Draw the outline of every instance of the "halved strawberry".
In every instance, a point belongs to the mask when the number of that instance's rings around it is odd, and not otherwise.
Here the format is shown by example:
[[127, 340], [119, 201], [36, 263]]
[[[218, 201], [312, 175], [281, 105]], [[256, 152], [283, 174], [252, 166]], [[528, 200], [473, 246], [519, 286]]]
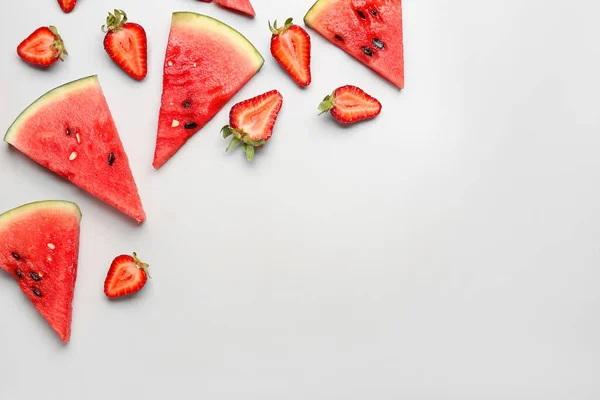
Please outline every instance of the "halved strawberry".
[[248, 161], [253, 161], [256, 146], [260, 148], [271, 138], [274, 125], [283, 103], [283, 96], [276, 90], [271, 91], [247, 100], [241, 102], [233, 106], [230, 112], [230, 125], [223, 127], [221, 131], [224, 138], [234, 135], [226, 151], [230, 151], [241, 144]]
[[58, 0], [58, 3], [64, 13], [70, 13], [74, 8], [76, 4], [77, 0]]
[[114, 10], [114, 14], [109, 12], [106, 22], [102, 29], [106, 34], [104, 41], [104, 47], [106, 51], [113, 60], [118, 65], [133, 78], [137, 80], [141, 80], [145, 78], [147, 74], [147, 38], [146, 33], [143, 27], [135, 23], [127, 22], [127, 16], [125, 12], [121, 10]]
[[256, 15], [252, 5], [249, 0], [213, 0], [219, 5], [241, 13], [254, 17]]
[[142, 289], [145, 285], [149, 277], [148, 269], [149, 265], [141, 261], [134, 251], [133, 256], [127, 255], [120, 255], [113, 260], [107, 275], [104, 286], [104, 291], [107, 297], [114, 298], [132, 294]]
[[382, 107], [379, 101], [356, 86], [346, 85], [335, 90], [332, 94], [327, 96], [319, 106], [321, 114], [330, 111], [332, 116], [338, 121], [345, 124], [352, 123], [373, 118], [380, 114]]
[[59, 59], [64, 62], [64, 57], [68, 54], [64, 46], [63, 41], [58, 33], [57, 28], [53, 26], [41, 27], [36, 30], [17, 46], [17, 53], [26, 62], [46, 67], [52, 65]]
[[302, 27], [293, 24], [293, 19], [289, 18], [281, 28], [277, 28], [277, 20], [272, 27], [269, 21], [269, 27], [272, 33], [270, 52], [277, 61], [290, 75], [294, 81], [304, 88], [311, 83], [311, 71], [310, 67], [311, 57], [311, 40], [309, 34]]

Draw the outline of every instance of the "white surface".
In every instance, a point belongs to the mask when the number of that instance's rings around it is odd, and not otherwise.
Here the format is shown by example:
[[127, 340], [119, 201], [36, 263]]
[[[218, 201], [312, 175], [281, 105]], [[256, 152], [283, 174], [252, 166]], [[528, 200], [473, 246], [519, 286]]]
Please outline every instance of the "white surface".
[[[306, 91], [298, 89], [270, 56], [267, 20], [294, 16], [299, 23], [313, 1], [252, 0], [259, 15], [254, 21], [193, 0], [122, 0], [106, 5], [102, 1], [82, 0], [72, 15], [63, 14], [53, 0], [7, 2], [1, 30], [0, 125], [4, 130], [30, 101], [57, 85], [97, 72], [131, 161], [149, 220], [140, 228], [118, 212], [42, 169], [18, 152], [0, 147], [0, 210], [51, 197], [76, 201], [84, 213], [71, 343], [64, 347], [6, 274], [0, 274], [0, 399], [209, 399], [213, 400], [452, 399], [600, 399], [600, 225], [599, 88], [600, 52], [598, 48], [600, 4], [538, 1], [405, 0], [406, 89], [400, 92], [312, 32], [314, 81]], [[161, 90], [162, 64], [172, 10], [204, 12], [240, 29], [267, 59], [263, 70], [158, 173], [151, 168]], [[241, 151], [225, 155], [226, 141], [218, 134], [232, 103], [277, 87], [286, 98], [273, 138], [250, 166]], [[149, 76], [142, 84], [129, 79], [104, 53], [100, 28], [111, 6], [125, 9], [132, 20], [145, 25], [149, 36]], [[383, 101], [383, 113], [377, 120], [345, 130], [325, 116], [316, 117], [316, 106], [325, 94], [345, 83], [357, 84]], [[112, 257], [134, 251], [150, 263], [153, 279], [139, 296], [120, 302], [106, 301], [101, 288]], [[66, 62], [45, 72], [21, 63], [13, 48], [38, 25], [57, 24], [70, 54]]]

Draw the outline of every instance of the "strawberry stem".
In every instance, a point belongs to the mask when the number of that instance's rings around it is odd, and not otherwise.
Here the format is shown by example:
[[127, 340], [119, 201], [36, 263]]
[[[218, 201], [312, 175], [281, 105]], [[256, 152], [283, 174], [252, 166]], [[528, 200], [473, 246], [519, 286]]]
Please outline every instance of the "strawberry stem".
[[280, 27], [277, 26], [277, 20], [275, 20], [273, 26], [271, 24], [269, 20], [269, 28], [272, 34], [274, 35], [278, 35], [282, 33], [288, 29], [292, 26], [293, 26], [293, 18], [288, 18], [285, 22], [284, 26]]
[[121, 29], [128, 19], [126, 14], [123, 10], [119, 10], [115, 9], [113, 14], [109, 12], [106, 21], [106, 25], [101, 26], [104, 33], [111, 32], [115, 32]]
[[58, 51], [58, 52], [55, 57], [56, 58], [60, 58], [61, 61], [64, 61], [64, 57], [69, 54], [68, 53], [64, 45], [64, 43], [55, 26], [49, 26], [48, 28], [55, 36], [55, 38], [51, 46], [51, 48]]
[[322, 102], [320, 104], [318, 108], [321, 112], [319, 115], [326, 113], [332, 109], [335, 105], [335, 98], [334, 93], [330, 95], [326, 96]]
[[133, 255], [134, 263], [136, 267], [136, 268], [141, 269], [144, 271], [147, 276], [147, 277], [151, 279], [151, 277], [148, 271], [149, 265], [149, 264], [142, 262], [137, 256], [136, 252], [134, 252]]

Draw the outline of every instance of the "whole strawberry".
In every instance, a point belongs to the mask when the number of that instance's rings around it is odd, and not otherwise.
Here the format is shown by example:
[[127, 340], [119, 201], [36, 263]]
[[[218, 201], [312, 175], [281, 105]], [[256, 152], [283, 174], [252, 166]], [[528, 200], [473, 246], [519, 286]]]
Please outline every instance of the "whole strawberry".
[[145, 285], [149, 277], [148, 269], [149, 265], [141, 261], [134, 251], [133, 256], [127, 255], [121, 255], [115, 258], [112, 262], [105, 281], [104, 288], [105, 295], [110, 298], [115, 298], [132, 294], [142, 289]]
[[74, 8], [76, 4], [77, 0], [58, 0], [58, 3], [64, 13], [70, 13]]
[[348, 124], [364, 120], [373, 118], [380, 114], [382, 107], [379, 101], [356, 86], [348, 85], [336, 89], [331, 95], [326, 96], [319, 106], [321, 114], [328, 112], [340, 123]]
[[271, 91], [247, 100], [241, 102], [233, 106], [230, 112], [230, 125], [223, 127], [221, 132], [224, 138], [233, 137], [226, 151], [229, 151], [241, 145], [248, 161], [252, 161], [255, 154], [255, 148], [260, 148], [271, 138], [274, 125], [283, 103], [283, 96], [276, 90]]
[[52, 65], [59, 60], [64, 61], [64, 57], [68, 54], [65, 48], [64, 43], [58, 32], [57, 28], [53, 26], [47, 27], [40, 27], [19, 44], [17, 51], [18, 55], [25, 61], [29, 63], [45, 67]]
[[141, 80], [145, 78], [147, 74], [147, 37], [144, 28], [140, 25], [135, 23], [127, 22], [127, 16], [125, 12], [121, 10], [114, 10], [114, 13], [109, 13], [106, 21], [106, 25], [102, 26], [102, 31], [106, 33], [104, 41], [104, 47], [111, 59], [133, 78], [137, 80]]
[[311, 70], [310, 66], [311, 60], [311, 40], [309, 35], [302, 27], [293, 24], [293, 19], [289, 18], [285, 23], [283, 27], [277, 28], [277, 20], [272, 27], [269, 22], [269, 27], [272, 33], [271, 44], [270, 49], [273, 56], [277, 61], [288, 73], [297, 84], [303, 87], [310, 85], [311, 81]]

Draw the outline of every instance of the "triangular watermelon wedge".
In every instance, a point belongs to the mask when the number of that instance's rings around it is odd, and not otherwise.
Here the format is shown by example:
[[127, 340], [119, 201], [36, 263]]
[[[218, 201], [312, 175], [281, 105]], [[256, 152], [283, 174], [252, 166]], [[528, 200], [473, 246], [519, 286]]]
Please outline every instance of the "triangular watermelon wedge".
[[47, 321], [66, 344], [71, 337], [72, 303], [77, 272], [81, 214], [77, 204], [64, 201], [44, 201], [21, 206], [0, 215], [0, 267], [15, 278], [24, 294], [30, 299], [38, 311]]
[[308, 12], [304, 18], [305, 24], [313, 29], [337, 46], [400, 88], [404, 88], [404, 56], [401, 0], [318, 0]]
[[90, 76], [61, 86], [45, 94], [25, 109], [8, 130], [4, 140], [37, 162], [69, 180], [76, 185], [142, 223], [146, 218], [134, 179], [130, 169], [129, 162], [96, 75]]
[[249, 0], [213, 0], [219, 5], [241, 13], [254, 17], [256, 14]]
[[210, 121], [223, 107], [262, 67], [264, 59], [252, 44], [241, 34], [226, 24], [207, 16], [189, 12], [178, 12], [173, 14], [170, 34], [165, 57], [162, 102], [160, 111], [156, 147], [153, 164], [156, 169], [164, 165], [185, 143], [192, 136]]

